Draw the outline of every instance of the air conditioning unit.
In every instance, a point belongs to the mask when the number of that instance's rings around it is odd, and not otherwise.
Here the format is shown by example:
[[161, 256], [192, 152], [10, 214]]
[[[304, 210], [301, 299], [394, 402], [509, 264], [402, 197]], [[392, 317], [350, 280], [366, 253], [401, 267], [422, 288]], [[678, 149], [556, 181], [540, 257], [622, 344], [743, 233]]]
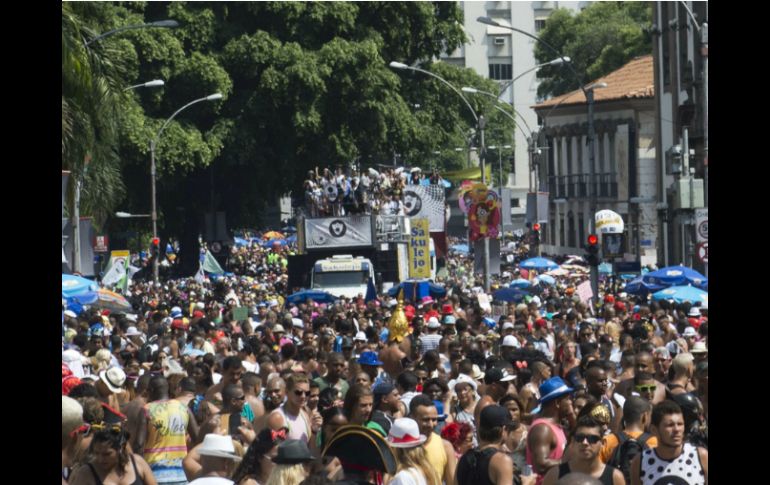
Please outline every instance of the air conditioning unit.
[[502, 46], [505, 45], [505, 37], [495, 37], [494, 40], [494, 45], [498, 46]]

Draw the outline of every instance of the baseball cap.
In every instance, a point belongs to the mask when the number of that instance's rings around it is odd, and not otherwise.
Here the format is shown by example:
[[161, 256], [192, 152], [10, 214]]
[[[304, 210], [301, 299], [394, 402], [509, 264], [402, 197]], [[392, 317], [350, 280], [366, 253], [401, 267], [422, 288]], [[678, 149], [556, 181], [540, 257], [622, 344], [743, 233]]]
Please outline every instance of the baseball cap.
[[515, 347], [519, 348], [520, 346], [519, 342], [518, 341], [515, 336], [512, 335], [504, 336], [501, 346], [506, 347]]
[[508, 374], [505, 369], [497, 368], [493, 368], [486, 370], [484, 377], [485, 384], [492, 384], [498, 382], [509, 382], [515, 378], [515, 376]]
[[511, 322], [505, 322], [502, 327], [503, 330], [512, 329], [514, 328], [514, 324]]
[[447, 325], [454, 325], [456, 322], [456, 318], [452, 315], [446, 315], [443, 320], [443, 323]]
[[685, 337], [695, 337], [697, 336], [697, 332], [694, 327], [690, 326], [689, 326], [684, 329], [684, 331], [682, 335]]
[[428, 328], [433, 329], [438, 328], [440, 327], [440, 323], [439, 323], [437, 318], [435, 317], [430, 317], [428, 321]]

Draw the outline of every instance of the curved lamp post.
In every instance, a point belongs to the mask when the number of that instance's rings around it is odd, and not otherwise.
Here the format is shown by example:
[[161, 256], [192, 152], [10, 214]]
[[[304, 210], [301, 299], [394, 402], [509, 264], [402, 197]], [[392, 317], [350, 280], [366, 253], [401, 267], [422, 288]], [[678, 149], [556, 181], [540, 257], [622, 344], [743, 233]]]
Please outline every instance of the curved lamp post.
[[521, 73], [508, 82], [501, 88], [500, 93], [498, 97], [504, 93], [506, 89], [515, 83], [519, 79], [525, 75], [531, 72], [547, 66], [554, 66], [572, 62], [571, 61], [571, 58], [567, 56], [563, 56], [544, 63], [539, 64]]
[[[407, 69], [423, 73], [437, 79], [449, 87], [464, 101], [477, 123], [480, 134], [480, 160], [482, 179], [482, 183], [486, 185], [485, 164], [485, 159], [484, 130], [486, 121], [484, 115], [478, 116], [465, 96], [463, 96], [462, 92], [450, 83], [436, 74], [429, 71], [414, 67], [398, 62], [393, 61], [389, 65], [391, 68], [403, 70]], [[489, 253], [489, 239], [485, 237], [483, 240], [483, 270], [484, 290], [489, 292], [490, 288]]]
[[[204, 101], [212, 101], [221, 99], [223, 97], [221, 93], [217, 93], [194, 100], [186, 104], [175, 112], [164, 122], [154, 139], [150, 142], [151, 158], [151, 182], [152, 204], [152, 213], [153, 237], [157, 238], [157, 221], [156, 198], [156, 174], [155, 151], [157, 142], [165, 128], [181, 111], [197, 103]], [[153, 280], [158, 282], [158, 260], [156, 257], [153, 262]]]
[[163, 20], [148, 23], [125, 26], [106, 32], [86, 42], [85, 45], [88, 46], [97, 41], [109, 36], [122, 31], [155, 27], [160, 28], [175, 28], [179, 26], [178, 22], [174, 20]]
[[[589, 189], [590, 203], [590, 213], [589, 224], [591, 233], [595, 233], [596, 194], [595, 173], [595, 148], [594, 144], [595, 140], [594, 111], [594, 89], [598, 85], [591, 85], [586, 87], [571, 62], [566, 62], [570, 70], [587, 100], [588, 133], [589, 155], [590, 179]], [[540, 43], [561, 59], [565, 57], [553, 46], [539, 37], [530, 33], [508, 25], [504, 25], [488, 17], [478, 17], [477, 21], [481, 23], [511, 30], [522, 34], [535, 40]], [[594, 298], [598, 298], [598, 271], [597, 267], [591, 266], [591, 286], [594, 294]]]
[[144, 87], [155, 87], [162, 86], [165, 84], [163, 80], [157, 79], [144, 83], [142, 83], [125, 88], [124, 91], [132, 90], [137, 88]]

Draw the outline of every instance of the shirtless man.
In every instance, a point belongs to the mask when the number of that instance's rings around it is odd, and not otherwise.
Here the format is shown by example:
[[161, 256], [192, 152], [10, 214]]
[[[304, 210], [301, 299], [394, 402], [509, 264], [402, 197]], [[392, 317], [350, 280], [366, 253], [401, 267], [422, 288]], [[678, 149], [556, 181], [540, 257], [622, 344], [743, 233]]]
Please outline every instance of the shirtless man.
[[474, 411], [474, 419], [476, 423], [479, 423], [481, 411], [486, 407], [490, 405], [497, 404], [508, 392], [509, 387], [515, 376], [509, 374], [505, 371], [499, 368], [492, 368], [485, 371], [484, 381], [485, 385], [484, 394], [478, 402]]
[[[643, 351], [641, 351], [635, 355], [635, 372], [645, 372], [653, 374], [655, 370], [653, 357], [651, 353]], [[626, 397], [631, 396], [634, 389], [634, 379], [626, 379], [617, 385], [616, 392]], [[656, 380], [655, 382], [656, 388], [652, 403], [653, 405], [663, 401], [666, 397], [665, 386], [660, 382]]]
[[266, 399], [264, 402], [265, 412], [262, 416], [255, 419], [254, 424], [254, 429], [256, 433], [258, 433], [267, 426], [267, 420], [271, 412], [273, 411], [282, 405], [286, 397], [286, 383], [282, 378], [275, 376], [269, 380], [266, 389]]

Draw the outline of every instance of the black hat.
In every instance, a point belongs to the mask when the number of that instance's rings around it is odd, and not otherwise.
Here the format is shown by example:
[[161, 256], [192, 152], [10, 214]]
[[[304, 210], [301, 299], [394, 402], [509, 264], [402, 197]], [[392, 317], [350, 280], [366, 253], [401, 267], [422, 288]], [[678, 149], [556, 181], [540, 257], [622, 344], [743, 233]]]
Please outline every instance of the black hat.
[[105, 424], [113, 425], [111, 424], [121, 424], [128, 418], [123, 414], [109, 406], [107, 404], [101, 403], [103, 410], [104, 416], [103, 420]]
[[314, 460], [306, 443], [300, 440], [287, 440], [278, 445], [277, 452], [277, 456], [271, 460], [277, 464], [293, 464], [304, 463]]
[[484, 384], [492, 384], [498, 382], [507, 382], [513, 380], [516, 376], [509, 375], [505, 369], [495, 367], [486, 370], [484, 377]]
[[383, 397], [391, 393], [396, 387], [389, 383], [379, 383], [373, 390], [374, 398], [374, 402], [375, 406], [379, 405]]
[[512, 423], [510, 412], [504, 407], [497, 405], [488, 405], [481, 411], [480, 418], [480, 427], [486, 429], [508, 425]]
[[373, 470], [395, 476], [397, 466], [394, 454], [384, 437], [372, 430], [358, 425], [347, 425], [339, 428], [327, 445], [323, 452], [323, 456], [334, 456], [339, 459], [344, 469], [358, 471], [367, 470]]

